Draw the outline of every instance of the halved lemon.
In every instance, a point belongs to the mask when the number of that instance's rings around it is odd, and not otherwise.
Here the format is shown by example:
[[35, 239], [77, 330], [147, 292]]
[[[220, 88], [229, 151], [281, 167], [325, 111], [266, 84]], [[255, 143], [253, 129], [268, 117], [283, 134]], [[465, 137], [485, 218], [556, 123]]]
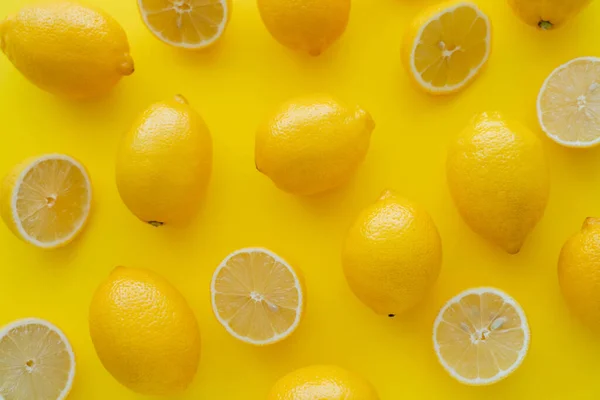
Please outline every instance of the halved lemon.
[[304, 291], [299, 272], [293, 268], [279, 256], [268, 250], [260, 248], [248, 248], [236, 251], [223, 260], [214, 273], [211, 285], [212, 307], [217, 319], [233, 337], [245, 342], [256, 345], [265, 345], [275, 343], [290, 336], [298, 326], [304, 311]]
[[1, 214], [4, 221], [17, 237], [40, 248], [55, 248], [68, 244], [81, 231], [89, 216], [92, 194], [90, 179], [83, 165], [69, 156], [58, 154], [52, 154], [30, 159], [16, 166], [4, 179], [0, 193]]
[[403, 48], [403, 60], [411, 78], [419, 87], [432, 94], [447, 94], [459, 91], [472, 81], [480, 71], [488, 59], [491, 51], [491, 24], [489, 19], [474, 3], [462, 1], [454, 1], [434, 6], [424, 11], [415, 18], [407, 32]]
[[495, 383], [507, 377], [521, 365], [528, 351], [530, 339], [530, 333], [526, 317], [522, 309], [516, 301], [504, 292], [491, 288], [478, 288], [465, 291], [448, 301], [441, 310], [434, 323], [433, 335], [434, 349], [441, 364], [450, 375], [460, 382], [469, 385], [487, 385]]
[[191, 49], [201, 49], [211, 45], [221, 38], [229, 22], [232, 8], [232, 0], [138, 0], [138, 5], [143, 21], [151, 32], [159, 39], [165, 43], [177, 47]]
[[590, 147], [600, 144], [600, 58], [594, 57], [580, 57], [572, 60], [560, 66], [551, 73], [543, 84], [538, 96], [537, 107], [538, 118], [542, 129], [551, 139], [562, 145], [570, 147]]
[[73, 351], [66, 336], [56, 327], [49, 322], [39, 319], [24, 319], [12, 323], [0, 330], [0, 398], [7, 400], [58, 400], [65, 399], [71, 390], [75, 373], [75, 359]]

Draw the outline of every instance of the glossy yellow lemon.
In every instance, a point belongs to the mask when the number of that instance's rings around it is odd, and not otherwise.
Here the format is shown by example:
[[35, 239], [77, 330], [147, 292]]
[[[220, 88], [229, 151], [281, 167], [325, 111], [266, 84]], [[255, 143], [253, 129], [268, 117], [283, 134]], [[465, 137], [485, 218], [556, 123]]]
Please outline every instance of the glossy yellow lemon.
[[143, 20], [150, 31], [160, 40], [167, 44], [177, 47], [189, 49], [200, 49], [208, 47], [217, 42], [223, 35], [231, 17], [232, 5], [232, 0], [138, 0], [138, 7]]
[[96, 97], [106, 93], [124, 76], [134, 73], [134, 64], [129, 52], [129, 44], [123, 28], [109, 15], [99, 9], [68, 0], [58, 0], [39, 3], [25, 6], [15, 15], [0, 23], [0, 47], [18, 70], [27, 78], [39, 87], [54, 94], [77, 99], [86, 99]]
[[60, 154], [50, 154], [28, 159], [12, 169], [4, 179], [0, 192], [1, 216], [5, 223], [15, 235], [26, 242], [41, 248], [51, 249], [63, 246], [69, 243], [81, 232], [89, 217], [92, 197], [92, 189], [90, 179], [84, 166], [71, 157]]
[[428, 213], [420, 206], [404, 199], [387, 190], [377, 202], [365, 209], [357, 218], [346, 237], [342, 257], [343, 268], [349, 286], [359, 299], [378, 314], [393, 317], [404, 312], [418, 304], [425, 296], [436, 281], [440, 271], [442, 260], [441, 240], [437, 228]]
[[556, 27], [559, 27], [587, 6], [592, 0], [508, 0], [509, 5], [511, 6], [517, 16], [529, 25], [540, 28], [544, 30], [550, 30]]
[[443, 368], [454, 378], [460, 382], [469, 385], [490, 385], [507, 377], [517, 370], [527, 355], [530, 339], [530, 332], [526, 316], [520, 305], [511, 297], [502, 291], [492, 288], [478, 288], [464, 291], [447, 302], [441, 310], [435, 321], [433, 331], [433, 341], [436, 354]]
[[402, 59], [411, 79], [418, 87], [431, 94], [447, 94], [457, 92], [474, 80], [488, 60], [491, 50], [491, 24], [489, 18], [474, 3], [465, 1], [454, 1], [433, 6], [423, 11], [413, 21], [406, 32], [402, 52]]
[[458, 210], [467, 224], [478, 234], [512, 254], [518, 253], [528, 235], [542, 217], [548, 200], [550, 183], [548, 167], [540, 140], [527, 128], [518, 122], [506, 119], [502, 114], [495, 112], [489, 113], [485, 112], [475, 116], [465, 130], [451, 142], [447, 163], [447, 175], [451, 193]]
[[196, 373], [200, 356], [200, 334], [196, 318], [182, 295], [168, 282], [162, 277], [148, 270], [118, 267], [110, 275], [98, 288], [93, 297], [90, 309], [89, 324], [92, 341], [102, 364], [121, 384], [136, 392], [147, 395], [171, 395], [182, 391], [190, 384]]
[[266, 345], [276, 343], [290, 336], [298, 327], [303, 316], [305, 305], [305, 292], [300, 271], [294, 268], [279, 256], [269, 250], [260, 248], [246, 248], [234, 252], [224, 259], [214, 273], [211, 285], [212, 308], [217, 319], [232, 336], [244, 342], [256, 345]]
[[196, 212], [209, 180], [212, 166], [212, 139], [209, 131], [200, 115], [190, 107], [182, 96], [177, 96], [172, 99], [152, 105], [142, 113], [129, 132], [122, 140], [117, 158], [116, 171], [117, 186], [122, 199], [132, 213], [143, 221], [155, 226], [166, 224], [187, 222]]
[[0, 398], [4, 400], [44, 399], [51, 400], [65, 400], [71, 391], [75, 374], [75, 356], [69, 341], [62, 331], [49, 322], [39, 319], [30, 318], [11, 323], [0, 330], [0, 385]]
[[565, 300], [572, 312], [576, 315], [587, 325], [596, 331], [600, 330], [600, 218], [588, 218], [584, 223], [582, 229], [568, 240], [563, 246], [558, 263], [558, 273], [559, 283]]
[[348, 23], [351, 6], [351, 0], [257, 0], [259, 12], [265, 25], [271, 34], [277, 41], [291, 49], [302, 51], [317, 57], [343, 34]]
[[260, 126], [256, 134], [255, 161], [258, 170], [269, 177], [279, 188], [293, 194], [304, 195], [312, 195], [335, 188], [348, 181], [365, 157], [369, 146], [371, 135], [375, 125], [369, 113], [358, 106], [349, 106], [328, 95], [317, 95], [293, 99], [283, 104]]
[[379, 397], [374, 387], [363, 377], [355, 373], [336, 366], [322, 365], [315, 365], [296, 370], [281, 378], [273, 387], [266, 400], [379, 400]]
[[559, 144], [569, 147], [581, 148], [597, 146], [600, 142], [600, 57], [580, 57], [572, 60], [556, 68], [548, 77], [543, 84], [538, 96], [537, 107], [538, 119], [541, 127], [547, 136]]

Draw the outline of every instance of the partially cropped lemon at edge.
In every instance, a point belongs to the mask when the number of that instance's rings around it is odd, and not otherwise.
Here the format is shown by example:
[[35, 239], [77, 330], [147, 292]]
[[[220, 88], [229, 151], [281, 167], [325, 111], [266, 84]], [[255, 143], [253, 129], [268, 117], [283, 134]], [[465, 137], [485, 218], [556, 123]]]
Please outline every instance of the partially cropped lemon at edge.
[[419, 205], [403, 198], [390, 191], [385, 191], [379, 200], [362, 211], [347, 234], [342, 253], [342, 263], [345, 276], [351, 289], [358, 298], [378, 314], [393, 317], [403, 313], [418, 304], [427, 294], [437, 279], [441, 268], [442, 258], [442, 251], [440, 235], [430, 215]]
[[587, 218], [584, 222], [581, 230], [568, 239], [561, 250], [558, 266], [558, 279], [563, 296], [570, 310], [588, 326], [596, 331], [600, 331], [600, 218]]
[[275, 383], [266, 400], [379, 400], [379, 397], [373, 385], [363, 377], [356, 373], [349, 371], [337, 366], [323, 365], [314, 365], [296, 370], [288, 374]]
[[108, 278], [100, 284], [93, 297], [90, 308], [89, 323], [91, 338], [100, 361], [110, 374], [123, 385], [136, 392], [147, 395], [171, 395], [183, 391], [192, 381], [197, 371], [200, 355], [200, 334], [197, 322], [193, 312], [180, 292], [161, 276], [149, 270], [132, 268], [119, 267], [114, 269]]
[[268, 118], [261, 124], [256, 133], [255, 154], [256, 168], [271, 179], [281, 189], [292, 194], [305, 195], [312, 195], [333, 189], [348, 181], [365, 157], [369, 147], [371, 135], [375, 124], [370, 114], [361, 107], [348, 105], [328, 95], [317, 95], [293, 99], [283, 104]]
[[130, 75], [134, 72], [134, 66], [125, 32], [116, 20], [102, 10], [70, 0], [57, 0], [24, 6], [19, 12], [0, 23], [0, 46], [11, 62], [26, 78], [39, 87], [49, 92], [69, 98], [80, 99], [89, 99], [105, 94], [125, 76]]
[[499, 246], [510, 254], [518, 254], [527, 237], [543, 215], [548, 201], [550, 188], [549, 171], [541, 141], [527, 128], [518, 122], [507, 119], [499, 112], [485, 112], [475, 116], [465, 129], [451, 142], [447, 162], [447, 176], [451, 194], [460, 214], [471, 229], [489, 241]]
[[277, 41], [291, 49], [302, 51], [314, 56], [318, 56], [340, 37], [344, 33], [350, 16], [351, 0], [257, 0], [258, 7], [262, 20], [271, 34]]
[[519, 18], [529, 25], [540, 28], [543, 30], [549, 30], [561, 26], [591, 3], [591, 0], [508, 0], [508, 3]]
[[188, 222], [197, 211], [209, 180], [212, 167], [212, 140], [210, 132], [200, 115], [191, 107], [183, 96], [178, 95], [171, 99], [154, 104], [143, 112], [122, 140], [117, 158], [116, 169], [116, 178], [118, 190], [123, 201], [133, 214], [143, 221], [155, 226], [166, 224]]

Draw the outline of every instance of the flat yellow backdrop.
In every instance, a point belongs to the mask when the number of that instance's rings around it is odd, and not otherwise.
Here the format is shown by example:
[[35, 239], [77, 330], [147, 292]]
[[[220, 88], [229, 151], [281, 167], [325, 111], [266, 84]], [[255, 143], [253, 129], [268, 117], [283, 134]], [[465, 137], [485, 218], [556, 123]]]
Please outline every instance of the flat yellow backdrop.
[[[103, 368], [94, 351], [88, 332], [88, 305], [96, 286], [118, 265], [149, 268], [166, 276], [187, 298], [197, 316], [203, 334], [202, 357], [197, 377], [186, 393], [172, 399], [263, 400], [273, 382], [292, 369], [316, 363], [338, 364], [366, 375], [378, 389], [382, 399], [597, 399], [600, 395], [600, 340], [572, 319], [562, 300], [555, 271], [561, 245], [590, 216], [600, 216], [600, 150], [569, 150], [542, 138], [552, 172], [552, 193], [547, 212], [519, 255], [511, 257], [474, 235], [461, 220], [451, 200], [444, 177], [447, 144], [477, 111], [498, 110], [522, 121], [541, 137], [534, 106], [540, 85], [553, 68], [577, 56], [600, 55], [600, 0], [561, 30], [543, 34], [517, 20], [503, 0], [480, 0], [481, 7], [489, 14], [494, 25], [492, 54], [486, 69], [471, 87], [453, 97], [431, 98], [412, 87], [400, 62], [401, 36], [410, 19], [433, 0], [354, 0], [349, 28], [337, 44], [317, 59], [291, 52], [272, 39], [261, 22], [254, 0], [234, 0], [233, 20], [221, 44], [207, 52], [191, 53], [168, 47], [152, 37], [139, 18], [135, 0], [89, 0], [112, 14], [127, 30], [137, 71], [123, 80], [109, 97], [94, 103], [71, 103], [49, 96], [26, 81], [4, 56], [0, 57], [1, 173], [28, 156], [50, 152], [63, 152], [79, 158], [89, 169], [95, 190], [91, 221], [80, 238], [66, 248], [52, 252], [40, 251], [16, 239], [2, 224], [0, 228], [0, 324], [30, 316], [48, 319], [63, 329], [71, 341], [77, 356], [77, 373], [71, 400], [143, 399], [118, 384]], [[181, 92], [204, 117], [214, 136], [214, 170], [207, 198], [197, 218], [188, 227], [155, 229], [138, 221], [120, 201], [114, 180], [115, 154], [119, 139], [137, 114], [149, 104]], [[313, 92], [329, 92], [346, 100], [358, 102], [371, 112], [377, 124], [367, 158], [350, 185], [319, 198], [302, 199], [283, 193], [253, 168], [254, 132], [261, 118], [282, 100]], [[344, 280], [340, 263], [341, 242], [356, 213], [389, 187], [427, 207], [440, 229], [445, 258], [440, 279], [428, 299], [410, 314], [394, 320], [376, 316], [353, 296]], [[491, 388], [470, 388], [453, 381], [441, 368], [432, 349], [432, 324], [442, 303], [459, 292], [473, 286], [496, 286], [519, 300], [529, 318], [533, 338], [528, 357], [515, 375]], [[270, 248], [304, 271], [308, 289], [308, 310], [299, 330], [286, 342], [266, 348], [254, 348], [230, 337], [212, 315], [208, 286], [214, 269], [229, 252], [250, 245]], [[0, 17], [14, 11], [29, 0], [1, 0]]]

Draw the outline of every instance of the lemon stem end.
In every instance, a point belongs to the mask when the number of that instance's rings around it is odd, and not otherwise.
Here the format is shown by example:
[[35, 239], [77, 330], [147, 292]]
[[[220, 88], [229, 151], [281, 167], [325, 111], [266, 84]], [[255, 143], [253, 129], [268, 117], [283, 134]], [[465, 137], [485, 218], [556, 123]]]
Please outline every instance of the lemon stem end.
[[553, 24], [551, 22], [542, 20], [538, 23], [538, 26], [543, 30], [550, 30], [553, 28]]

